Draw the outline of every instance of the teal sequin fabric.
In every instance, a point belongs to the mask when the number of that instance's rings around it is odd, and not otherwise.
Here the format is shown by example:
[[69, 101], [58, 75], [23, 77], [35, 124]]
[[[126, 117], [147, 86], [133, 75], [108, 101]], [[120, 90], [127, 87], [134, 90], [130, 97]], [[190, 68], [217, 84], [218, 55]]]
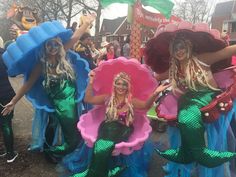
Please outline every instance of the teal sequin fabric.
[[53, 78], [51, 78], [48, 85], [45, 86], [46, 91], [51, 102], [54, 107], [55, 111], [54, 115], [53, 116], [57, 118], [61, 127], [61, 129], [63, 133], [64, 138], [64, 142], [61, 146], [57, 146], [51, 147], [46, 152], [56, 157], [62, 157], [67, 154], [71, 152], [75, 149], [77, 145], [79, 140], [78, 133], [76, 126], [77, 120], [77, 115], [75, 97], [76, 92], [75, 83], [72, 81], [68, 79], [58, 78], [51, 79]]
[[211, 168], [218, 166], [236, 157], [236, 153], [230, 152], [221, 152], [208, 149], [205, 142], [204, 135], [205, 130], [204, 125], [202, 118], [201, 108], [209, 104], [215, 96], [216, 94], [215, 92], [208, 90], [199, 91], [198, 92], [190, 91], [185, 94], [180, 98], [178, 108], [179, 108], [178, 115], [178, 126], [180, 131], [181, 139], [181, 144], [180, 148], [176, 149], [170, 149], [162, 152], [157, 149], [158, 154], [167, 159], [174, 162], [186, 164], [194, 162], [200, 163], [198, 164]]
[[98, 138], [93, 148], [93, 153], [91, 162], [88, 168], [84, 172], [73, 175], [73, 177], [118, 177], [126, 168], [125, 166], [121, 166], [115, 167], [111, 170], [109, 170], [109, 161], [116, 144], [122, 141], [126, 141], [129, 137], [133, 131], [133, 127], [129, 127], [117, 121], [107, 121], [109, 122], [104, 121], [99, 127]]

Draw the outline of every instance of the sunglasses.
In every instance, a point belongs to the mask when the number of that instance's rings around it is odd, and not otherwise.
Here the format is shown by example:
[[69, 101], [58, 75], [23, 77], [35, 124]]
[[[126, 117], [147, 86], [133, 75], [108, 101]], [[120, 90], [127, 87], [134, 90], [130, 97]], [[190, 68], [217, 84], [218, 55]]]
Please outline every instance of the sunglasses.
[[186, 50], [186, 45], [182, 43], [178, 43], [174, 46], [174, 50], [177, 51], [182, 50]]
[[61, 46], [60, 45], [57, 41], [51, 40], [46, 43], [46, 47], [52, 49], [57, 49]]

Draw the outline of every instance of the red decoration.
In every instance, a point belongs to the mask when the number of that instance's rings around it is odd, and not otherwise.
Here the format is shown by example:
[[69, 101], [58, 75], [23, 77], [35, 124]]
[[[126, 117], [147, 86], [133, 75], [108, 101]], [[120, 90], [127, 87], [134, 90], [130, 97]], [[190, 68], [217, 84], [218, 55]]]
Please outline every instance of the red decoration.
[[173, 23], [178, 23], [182, 20], [180, 18], [172, 15], [170, 18], [171, 19], [166, 19], [165, 16], [159, 13], [153, 13], [146, 10], [142, 7], [141, 3], [136, 3], [134, 7], [134, 19], [139, 23], [146, 26], [151, 27], [157, 28], [159, 26], [164, 24]]

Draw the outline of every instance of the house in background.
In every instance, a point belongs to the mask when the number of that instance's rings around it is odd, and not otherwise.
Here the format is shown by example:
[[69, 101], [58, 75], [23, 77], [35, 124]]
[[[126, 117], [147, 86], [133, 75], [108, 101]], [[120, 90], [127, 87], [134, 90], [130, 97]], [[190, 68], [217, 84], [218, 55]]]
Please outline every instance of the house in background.
[[232, 1], [230, 1], [219, 3], [216, 5], [214, 12], [212, 16], [211, 22], [213, 30], [214, 29], [218, 29], [222, 34], [224, 31], [228, 33], [230, 38], [230, 42], [231, 44], [235, 44], [236, 42], [236, 1], [234, 0]]
[[[120, 17], [116, 19], [111, 20], [109, 19], [104, 19], [100, 30], [99, 36], [95, 36], [95, 45], [98, 47], [100, 47], [101, 42], [104, 41], [111, 42], [115, 40], [117, 40], [120, 44], [120, 46], [123, 46], [124, 43], [127, 37], [127, 36], [131, 34], [131, 24], [127, 22], [127, 18], [126, 16], [124, 17]], [[154, 34], [154, 29], [142, 26], [142, 39], [143, 43], [144, 43], [151, 38]]]
[[127, 36], [130, 34], [131, 30], [131, 26], [128, 22], [127, 24], [127, 17], [119, 17], [119, 18], [111, 20], [109, 19], [104, 19], [100, 30], [98, 43], [99, 41], [100, 43], [103, 41], [111, 42], [115, 40], [116, 40], [122, 44], [123, 44]]

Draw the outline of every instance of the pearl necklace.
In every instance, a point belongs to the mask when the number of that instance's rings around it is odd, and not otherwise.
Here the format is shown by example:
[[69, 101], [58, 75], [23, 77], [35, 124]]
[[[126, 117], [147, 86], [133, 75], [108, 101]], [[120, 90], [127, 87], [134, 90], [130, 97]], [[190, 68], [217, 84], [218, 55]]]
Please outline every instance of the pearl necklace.
[[56, 68], [58, 64], [48, 63], [48, 67], [51, 69], [55, 69]]

